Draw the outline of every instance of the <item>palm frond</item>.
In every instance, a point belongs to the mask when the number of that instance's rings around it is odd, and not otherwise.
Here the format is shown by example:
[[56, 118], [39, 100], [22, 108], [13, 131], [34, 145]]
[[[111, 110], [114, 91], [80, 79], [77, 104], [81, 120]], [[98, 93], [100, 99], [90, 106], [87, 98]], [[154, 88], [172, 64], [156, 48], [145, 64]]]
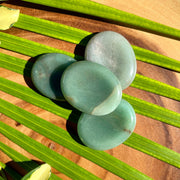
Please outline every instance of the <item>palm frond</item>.
[[[5, 100], [0, 99], [0, 112], [10, 118], [38, 133], [63, 146], [73, 152], [89, 160], [110, 172], [124, 179], [151, 179], [151, 178], [110, 154], [102, 151], [96, 151], [82, 145], [75, 141], [67, 131]], [[38, 0], [21, 0], [28, 2], [27, 5], [33, 6], [34, 3], [89, 15], [89, 18], [99, 17], [99, 20], [105, 19], [110, 22], [130, 27], [180, 40], [180, 30], [163, 25], [137, 16], [129, 13], [125, 12], [100, 4], [87, 0], [54, 0], [50, 1], [46, 0], [42, 1]], [[40, 160], [48, 163], [60, 172], [65, 174], [73, 179], [100, 179], [96, 175], [86, 170], [49, 148], [6, 124], [2, 120], [0, 123], [0, 130], [1, 134]], [[73, 43], [85, 46], [89, 39], [93, 34], [89, 32], [62, 24], [57, 23], [24, 14], [20, 14], [20, 18], [14, 27]], [[2, 77], [0, 77], [0, 90], [4, 92], [43, 109], [61, 117], [67, 121], [72, 114], [72, 109], [66, 109], [56, 104], [49, 99], [42, 96], [30, 88]], [[41, 54], [54, 52], [61, 53], [74, 57], [78, 60], [82, 60], [84, 58], [72, 53], [12, 35], [7, 32], [0, 32], [0, 47], [5, 49], [29, 56], [30, 57], [35, 57]], [[123, 143], [125, 145], [142, 152], [175, 167], [180, 168], [180, 154], [170, 149], [155, 142], [136, 133], [133, 133], [128, 140]], [[130, 102], [137, 113], [176, 127], [180, 128], [180, 114], [162, 107], [124, 93], [123, 98]], [[131, 86], [140, 89], [154, 93], [178, 101], [180, 100], [180, 91], [179, 89], [156, 80], [137, 74], [135, 79]], [[148, 63], [166, 68], [175, 71], [180, 72], [180, 62], [174, 59], [137, 46], [132, 45], [138, 60]], [[2, 53], [0, 53], [0, 67], [17, 73], [30, 78], [32, 63], [19, 58]], [[4, 143], [0, 142], [0, 150], [7, 155], [14, 161], [20, 164], [25, 170], [29, 171], [38, 165]], [[14, 178], [17, 179], [21, 177], [17, 172], [0, 162], [0, 165], [11, 177], [14, 173]], [[53, 174], [51, 179], [61, 179]], [[26, 164], [26, 161], [31, 163]]]

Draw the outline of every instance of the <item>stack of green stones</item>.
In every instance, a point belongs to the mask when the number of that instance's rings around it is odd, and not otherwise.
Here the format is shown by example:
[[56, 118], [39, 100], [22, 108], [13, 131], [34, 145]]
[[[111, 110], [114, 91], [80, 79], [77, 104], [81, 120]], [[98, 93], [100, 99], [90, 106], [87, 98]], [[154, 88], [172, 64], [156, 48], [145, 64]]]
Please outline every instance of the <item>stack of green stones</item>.
[[127, 40], [123, 36], [118, 33], [110, 31], [104, 31], [93, 36], [88, 43], [85, 50], [85, 61], [78, 61], [66, 55], [57, 53], [50, 53], [39, 56], [32, 69], [32, 80], [37, 89], [45, 96], [51, 99], [60, 101], [64, 99], [75, 108], [82, 112], [78, 122], [77, 128], [79, 137], [84, 144], [92, 149], [101, 150], [105, 150], [113, 148], [124, 142], [131, 134], [135, 128], [136, 120], [136, 116], [133, 108], [126, 100], [122, 99], [122, 90], [126, 88], [131, 84], [135, 77], [137, 67], [135, 55], [131, 46]]

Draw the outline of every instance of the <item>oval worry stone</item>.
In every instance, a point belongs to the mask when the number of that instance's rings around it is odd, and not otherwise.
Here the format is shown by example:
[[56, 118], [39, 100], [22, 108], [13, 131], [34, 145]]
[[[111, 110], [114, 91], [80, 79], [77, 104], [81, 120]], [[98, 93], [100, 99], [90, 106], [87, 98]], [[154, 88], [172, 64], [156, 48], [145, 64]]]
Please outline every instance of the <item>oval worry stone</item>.
[[64, 98], [61, 91], [60, 82], [61, 77], [64, 70], [71, 64], [75, 62], [76, 61], [72, 58], [66, 55], [58, 53], [46, 53], [48, 54], [44, 54], [37, 58], [36, 62], [34, 63], [32, 68], [31, 75], [33, 83], [39, 92], [43, 94], [45, 96], [51, 99], [56, 100], [63, 100]]
[[122, 95], [122, 91], [120, 83], [116, 76], [107, 68], [99, 64], [88, 61], [79, 61], [81, 62], [76, 62], [69, 66], [64, 72], [62, 76], [61, 82], [61, 86], [63, 94], [65, 98], [72, 106], [81, 111], [89, 114], [98, 115], [104, 115], [112, 112], [119, 104], [121, 100]]
[[107, 150], [115, 147], [123, 143], [130, 136], [133, 131], [135, 127], [136, 121], [136, 116], [133, 108], [126, 100], [122, 99], [120, 104], [116, 109], [116, 110], [111, 113], [107, 115], [101, 116], [95, 116], [84, 113], [82, 113], [79, 119], [77, 128], [79, 137], [84, 144], [89, 147], [96, 150]]
[[92, 37], [88, 43], [85, 50], [85, 59], [89, 61], [95, 62], [107, 67], [108, 68], [115, 74], [120, 81], [121, 83], [122, 89], [126, 88], [131, 84], [135, 77], [137, 67], [136, 62], [136, 58], [133, 50], [131, 46], [127, 40], [121, 35], [118, 33], [111, 31], [105, 31], [97, 34]]

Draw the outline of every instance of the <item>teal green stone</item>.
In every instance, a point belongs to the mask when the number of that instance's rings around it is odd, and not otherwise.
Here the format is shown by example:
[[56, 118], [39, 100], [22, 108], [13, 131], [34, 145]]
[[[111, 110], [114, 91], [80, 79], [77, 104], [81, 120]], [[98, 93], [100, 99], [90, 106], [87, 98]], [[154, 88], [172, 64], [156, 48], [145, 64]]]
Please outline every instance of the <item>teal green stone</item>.
[[86, 47], [85, 52], [85, 59], [89, 61], [95, 62], [107, 67], [108, 68], [115, 74], [120, 81], [121, 83], [122, 89], [126, 88], [131, 84], [135, 77], [137, 67], [136, 62], [136, 58], [133, 50], [130, 44], [123, 36], [118, 33], [111, 31], [105, 31], [97, 34], [91, 38]]
[[121, 100], [122, 95], [122, 91], [120, 83], [116, 76], [107, 68], [99, 64], [88, 61], [79, 61], [81, 62], [76, 62], [69, 66], [64, 72], [62, 76], [61, 83], [62, 92], [66, 100], [74, 107], [79, 110], [88, 114], [97, 115], [104, 115], [112, 112], [119, 104]]
[[44, 54], [37, 58], [36, 62], [33, 65], [31, 73], [32, 81], [35, 86], [40, 93], [49, 98], [55, 100], [63, 100], [64, 98], [61, 90], [60, 83], [61, 78], [62, 74], [67, 67], [71, 64], [75, 62], [76, 61], [72, 58], [66, 55], [57, 53], [46, 53], [48, 54]]
[[79, 137], [84, 144], [89, 147], [96, 150], [106, 150], [111, 149], [123, 143], [130, 136], [134, 129], [136, 124], [136, 116], [133, 108], [126, 100], [122, 99], [121, 102], [117, 108], [111, 113], [107, 115], [101, 116], [95, 116], [84, 113], [80, 116], [77, 129], [78, 129], [78, 133]]

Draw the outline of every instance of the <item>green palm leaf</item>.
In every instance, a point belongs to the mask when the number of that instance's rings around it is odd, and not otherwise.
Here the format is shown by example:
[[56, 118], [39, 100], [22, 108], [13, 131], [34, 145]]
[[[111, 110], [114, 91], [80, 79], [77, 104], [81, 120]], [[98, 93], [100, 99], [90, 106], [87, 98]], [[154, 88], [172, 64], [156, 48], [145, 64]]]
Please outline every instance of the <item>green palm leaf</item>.
[[2, 32], [0, 32], [1, 42], [1, 43], [0, 47], [13, 51], [29, 56], [34, 57], [44, 53], [51, 53], [53, 52], [58, 53], [62, 53], [72, 57], [74, 57], [74, 54], [66, 52], [62, 50], [47, 46], [33, 41], [27, 40], [26, 39], [15, 36]]

